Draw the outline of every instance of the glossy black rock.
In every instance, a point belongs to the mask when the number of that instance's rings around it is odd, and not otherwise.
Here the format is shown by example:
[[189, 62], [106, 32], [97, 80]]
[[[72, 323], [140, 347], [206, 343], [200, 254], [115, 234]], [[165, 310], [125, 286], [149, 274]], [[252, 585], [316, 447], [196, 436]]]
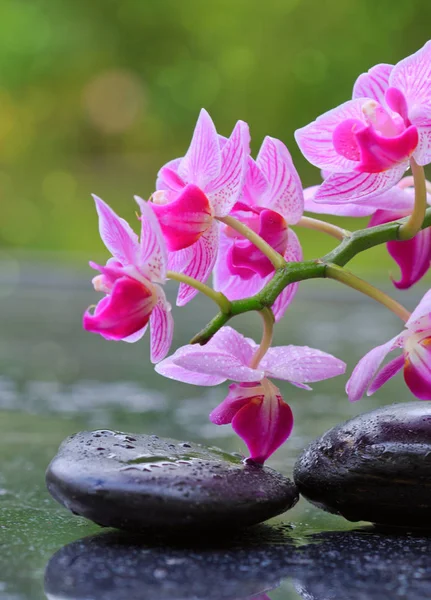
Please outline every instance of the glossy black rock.
[[294, 478], [301, 494], [314, 504], [329, 512], [339, 514], [352, 521], [364, 520], [383, 525], [409, 527], [431, 527], [431, 404], [423, 401], [387, 406], [359, 416], [333, 428], [309, 445], [300, 456], [295, 466]]
[[47, 486], [53, 497], [70, 510], [101, 525], [131, 530], [153, 530], [170, 533], [187, 529], [236, 528], [255, 524], [286, 511], [298, 501], [298, 494], [294, 484], [274, 470], [254, 464], [244, 464], [239, 456], [228, 454], [216, 448], [207, 448], [198, 444], [159, 438], [155, 436], [104, 431], [82, 432], [65, 440], [47, 470]]

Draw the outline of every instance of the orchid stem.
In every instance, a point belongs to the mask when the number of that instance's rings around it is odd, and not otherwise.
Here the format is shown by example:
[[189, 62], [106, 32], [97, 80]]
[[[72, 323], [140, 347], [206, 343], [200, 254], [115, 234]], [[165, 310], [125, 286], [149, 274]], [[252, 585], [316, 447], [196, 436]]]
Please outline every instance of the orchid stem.
[[424, 221], [427, 204], [427, 188], [424, 171], [423, 167], [417, 164], [413, 157], [410, 160], [410, 165], [413, 177], [415, 192], [415, 199], [413, 211], [407, 221], [399, 227], [398, 234], [398, 239], [403, 240], [407, 240], [413, 238], [420, 230]]
[[260, 236], [247, 226], [232, 216], [226, 216], [224, 217], [215, 217], [221, 222], [230, 227], [247, 239], [259, 249], [270, 261], [276, 270], [283, 267], [286, 263], [285, 259], [275, 250]]
[[331, 223], [327, 222], [317, 219], [309, 217], [304, 216], [298, 221], [297, 225], [308, 229], [320, 231], [329, 235], [341, 241], [346, 237], [350, 237], [351, 232], [343, 229]]
[[263, 333], [260, 345], [259, 347], [253, 356], [250, 364], [250, 368], [256, 369], [270, 347], [272, 342], [273, 335], [274, 317], [272, 310], [269, 308], [263, 308], [259, 313], [263, 321]]
[[211, 299], [219, 306], [222, 313], [230, 314], [231, 304], [227, 297], [222, 293], [214, 290], [205, 284], [189, 276], [173, 271], [168, 270], [166, 274], [167, 278], [190, 286], [196, 289]]
[[392, 298], [382, 291], [376, 288], [369, 283], [361, 279], [352, 273], [336, 265], [331, 264], [326, 266], [326, 277], [336, 280], [356, 290], [361, 292], [385, 306], [405, 322], [409, 319], [410, 313], [400, 304]]

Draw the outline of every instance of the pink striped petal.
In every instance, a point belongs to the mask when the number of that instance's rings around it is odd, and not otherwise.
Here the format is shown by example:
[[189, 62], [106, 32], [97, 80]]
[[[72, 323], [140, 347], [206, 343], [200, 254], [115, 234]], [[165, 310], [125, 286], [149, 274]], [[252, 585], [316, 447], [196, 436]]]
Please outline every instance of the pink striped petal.
[[[170, 161], [163, 166], [158, 173], [156, 183], [156, 190], [163, 190], [177, 192], [179, 191], [179, 187], [178, 187], [180, 180], [185, 184], [184, 180], [178, 175], [178, 170], [183, 159], [184, 158], [178, 158]], [[176, 173], [177, 177], [172, 176], [171, 172]]]
[[310, 124], [300, 129], [295, 132], [295, 138], [302, 152], [309, 162], [321, 169], [326, 169], [332, 172], [348, 172], [353, 170], [357, 163], [342, 156], [335, 150], [333, 140], [333, 135], [337, 126], [344, 121], [350, 119], [357, 119], [364, 122], [364, 116], [361, 108], [368, 98], [356, 98], [345, 103], [323, 114]]
[[211, 422], [217, 425], [223, 425], [231, 423], [233, 418], [240, 409], [252, 399], [260, 396], [263, 400], [263, 391], [261, 385], [246, 384], [231, 384], [229, 387], [229, 392], [227, 397], [210, 413], [209, 418]]
[[166, 277], [167, 259], [167, 251], [166, 246], [158, 220], [153, 210], [153, 205], [139, 197], [135, 195], [135, 199], [139, 206], [141, 211], [141, 232], [139, 257], [137, 266], [144, 275], [153, 282], [164, 283]]
[[389, 78], [393, 69], [393, 65], [383, 63], [373, 67], [366, 73], [361, 74], [357, 79], [354, 85], [353, 92], [353, 98], [370, 98], [375, 100], [381, 105], [385, 106], [385, 93], [389, 86]]
[[151, 361], [153, 364], [162, 360], [168, 352], [172, 343], [174, 324], [173, 318], [171, 312], [171, 305], [167, 300], [163, 289], [159, 287], [157, 291], [158, 293], [158, 300], [151, 314], [150, 321], [151, 349]]
[[390, 86], [396, 88], [402, 92], [406, 99], [409, 110], [409, 118], [414, 125], [414, 111], [411, 115], [412, 110], [416, 110], [420, 107], [422, 114], [427, 114], [428, 118], [431, 118], [431, 41], [428, 41], [420, 50], [396, 64], [390, 76]]
[[415, 309], [406, 323], [407, 328], [415, 331], [422, 330], [424, 327], [419, 327], [424, 317], [428, 319], [431, 312], [431, 290], [428, 290], [423, 297]]
[[380, 173], [359, 173], [355, 172], [345, 173], [335, 173], [329, 176], [321, 185], [315, 197], [315, 202], [321, 202], [348, 203], [353, 201], [369, 199], [389, 189], [399, 182], [408, 166], [407, 162]]
[[217, 385], [226, 381], [226, 377], [221, 377], [218, 375], [203, 373], [198, 372], [184, 368], [176, 364], [176, 360], [181, 356], [191, 351], [194, 352], [197, 346], [187, 345], [180, 348], [171, 356], [164, 359], [155, 366], [155, 371], [165, 377], [182, 382], [194, 385], [205, 386], [212, 386]]
[[[190, 249], [192, 250], [190, 262], [183, 268], [183, 273], [201, 282], [206, 282], [212, 271], [217, 257], [218, 245], [218, 223], [214, 221], [211, 226]], [[177, 306], [183, 306], [188, 303], [191, 299], [197, 295], [198, 291], [194, 288], [185, 284], [181, 283], [179, 287], [177, 302]]]
[[413, 155], [417, 163], [422, 166], [429, 164], [431, 161], [431, 118], [428, 124], [424, 126], [417, 125], [418, 132], [419, 136], [418, 146]]
[[107, 248], [116, 259], [123, 265], [134, 265], [139, 249], [138, 237], [125, 220], [121, 218], [101, 199], [93, 194], [99, 219], [99, 230], [101, 238]]
[[[282, 319], [288, 307], [294, 298], [298, 289], [299, 284], [295, 282], [287, 286], [276, 299], [272, 307], [274, 317], [277, 322]], [[283, 257], [289, 262], [297, 262], [302, 260], [303, 258], [302, 248], [299, 240], [295, 232], [291, 229], [288, 230], [288, 245]]]
[[296, 346], [290, 345], [270, 348], [259, 365], [264, 369], [267, 376], [273, 378], [301, 384], [319, 381], [334, 377], [343, 374], [346, 368], [346, 364], [342, 361], [329, 354], [322, 351], [304, 346]]
[[221, 153], [217, 131], [211, 118], [206, 110], [202, 109], [198, 119], [190, 146], [178, 169], [178, 173], [182, 180], [188, 183], [192, 183], [204, 190], [209, 182], [217, 178], [220, 173], [221, 167]]
[[267, 136], [264, 140], [258, 155], [256, 162], [268, 183], [269, 187], [263, 201], [258, 203], [279, 213], [280, 213], [289, 224], [294, 224], [298, 222], [303, 213], [303, 207], [304, 201], [303, 196], [302, 185], [298, 174], [293, 164], [291, 156], [286, 147], [280, 140], [273, 138]]
[[244, 337], [244, 336], [231, 327], [225, 326], [220, 329], [210, 340], [205, 347], [215, 350], [225, 351], [227, 348], [229, 353], [233, 355], [245, 365], [249, 365], [255, 351], [257, 350], [258, 346], [252, 339]]
[[306, 212], [310, 212], [318, 214], [326, 214], [338, 216], [346, 216], [359, 217], [368, 216], [374, 213], [376, 209], [374, 207], [364, 203], [355, 203], [335, 204], [319, 202], [315, 202], [315, 196], [320, 186], [313, 186], [308, 188], [304, 189], [304, 209]]
[[431, 339], [430, 332], [426, 331], [421, 334], [414, 334], [406, 339], [405, 348], [405, 355], [404, 376], [406, 383], [413, 394], [420, 399], [425, 400], [431, 400]]
[[238, 121], [230, 137], [225, 144], [221, 152], [221, 167], [219, 176], [208, 183], [205, 189], [209, 196], [214, 213], [218, 217], [226, 216], [231, 210], [238, 199], [243, 187], [246, 174], [247, 162], [249, 151], [250, 136], [248, 126], [244, 121]]
[[259, 382], [264, 376], [264, 371], [261, 369], [253, 369], [244, 364], [242, 360], [229, 351], [229, 348], [220, 349], [212, 348], [207, 346], [201, 347], [195, 345], [195, 350], [181, 356], [177, 358], [175, 362], [179, 366], [189, 370], [210, 375], [214, 375], [235, 381], [242, 382]]
[[259, 205], [259, 201], [264, 198], [269, 186], [268, 181], [254, 160], [248, 155], [247, 164], [247, 169], [243, 192], [244, 200], [248, 206], [255, 206]]
[[382, 368], [375, 378], [371, 383], [367, 392], [367, 396], [371, 396], [373, 394], [384, 385], [387, 381], [393, 377], [403, 368], [405, 360], [403, 354], [391, 361]]
[[232, 419], [232, 428], [246, 443], [252, 460], [258, 463], [264, 463], [286, 440], [290, 436], [293, 426], [293, 415], [289, 406], [282, 400], [281, 395], [265, 396], [262, 401], [258, 398], [245, 404]]
[[122, 340], [140, 331], [148, 322], [157, 300], [153, 289], [130, 277], [124, 276], [115, 281], [111, 294], [102, 299], [96, 307], [93, 314], [88, 310], [84, 315], [83, 327], [88, 331], [102, 335], [105, 339], [116, 340]]
[[157, 217], [159, 223], [168, 249], [171, 252], [186, 248], [194, 244], [211, 225], [213, 218], [210, 203], [207, 197], [201, 189], [195, 185], [189, 183], [174, 201], [163, 204], [152, 203], [152, 208]]
[[400, 336], [396, 336], [385, 344], [375, 347], [360, 360], [353, 371], [351, 376], [346, 386], [346, 391], [351, 402], [361, 399], [376, 375], [382, 362], [388, 353], [399, 346], [399, 342]]

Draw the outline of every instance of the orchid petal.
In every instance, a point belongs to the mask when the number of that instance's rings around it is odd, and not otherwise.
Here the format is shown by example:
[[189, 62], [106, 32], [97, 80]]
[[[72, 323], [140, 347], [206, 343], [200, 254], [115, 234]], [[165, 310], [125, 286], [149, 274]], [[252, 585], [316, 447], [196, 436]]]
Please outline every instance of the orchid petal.
[[156, 299], [153, 289], [130, 277], [125, 276], [116, 280], [113, 286], [111, 294], [102, 299], [96, 307], [93, 314], [87, 310], [83, 318], [83, 326], [87, 331], [98, 333], [107, 339], [114, 340], [120, 340], [128, 338], [145, 327], [155, 306]]
[[302, 185], [298, 174], [295, 168], [290, 154], [286, 147], [280, 140], [273, 138], [267, 136], [264, 140], [257, 158], [256, 163], [262, 172], [269, 185], [267, 193], [259, 204], [275, 211], [281, 214], [289, 224], [296, 224], [302, 216], [304, 203]]
[[191, 352], [184, 356], [180, 357], [176, 360], [176, 364], [186, 369], [197, 371], [201, 373], [217, 375], [234, 381], [243, 382], [256, 382], [261, 380], [264, 376], [263, 370], [251, 368], [243, 364], [241, 360], [226, 350], [220, 351], [206, 347], [204, 348], [196, 348], [195, 352]]
[[205, 347], [214, 350], [219, 350], [224, 352], [227, 348], [230, 355], [233, 355], [245, 365], [249, 365], [255, 351], [257, 350], [258, 346], [253, 340], [244, 336], [229, 326], [223, 326], [209, 341]]
[[158, 295], [158, 300], [151, 314], [150, 321], [151, 347], [151, 362], [156, 363], [163, 359], [169, 351], [172, 341], [173, 335], [174, 323], [171, 311], [171, 305], [167, 300], [163, 289], [159, 287], [157, 291]]
[[306, 212], [310, 212], [318, 214], [327, 214], [337, 216], [361, 217], [368, 216], [374, 213], [376, 209], [374, 207], [364, 203], [355, 203], [335, 204], [319, 202], [315, 202], [315, 196], [320, 186], [314, 186], [304, 189], [304, 209]]
[[93, 194], [99, 219], [99, 230], [101, 238], [107, 248], [116, 259], [123, 265], [134, 265], [139, 249], [138, 237], [125, 220], [119, 217], [103, 200]]
[[335, 173], [329, 176], [321, 185], [315, 197], [315, 202], [322, 202], [347, 203], [358, 200], [370, 199], [394, 186], [401, 178], [408, 166], [407, 162], [380, 173], [358, 173], [354, 172], [346, 173]]
[[415, 124], [410, 113], [412, 108], [420, 108], [427, 113], [428, 118], [431, 118], [431, 43], [429, 40], [420, 50], [396, 64], [390, 76], [390, 86], [396, 88], [402, 92], [406, 99], [409, 110], [409, 117], [413, 124]]
[[357, 163], [342, 156], [335, 150], [333, 140], [333, 135], [337, 126], [344, 121], [350, 119], [357, 119], [364, 122], [364, 116], [362, 110], [362, 106], [369, 99], [365, 98], [356, 98], [345, 103], [327, 112], [320, 116], [312, 123], [300, 129], [295, 132], [295, 138], [302, 152], [309, 162], [321, 169], [326, 169], [330, 171], [339, 173], [352, 171], [355, 167]]
[[157, 364], [155, 366], [155, 371], [165, 377], [182, 382], [194, 385], [205, 386], [212, 386], [217, 385], [226, 381], [226, 377], [221, 377], [218, 375], [203, 373], [198, 372], [184, 368], [176, 364], [177, 358], [191, 351], [193, 352], [196, 350], [196, 346], [192, 345], [187, 345], [180, 348], [171, 356], [166, 358]]
[[210, 413], [209, 418], [211, 422], [217, 425], [223, 425], [231, 423], [233, 418], [239, 410], [253, 398], [260, 394], [263, 399], [262, 392], [262, 387], [259, 385], [249, 387], [239, 384], [231, 384], [229, 387], [229, 395]]
[[422, 126], [416, 125], [418, 130], [419, 138], [418, 145], [413, 155], [417, 163], [422, 166], [429, 164], [431, 161], [431, 118], [426, 126]]
[[[170, 161], [163, 166], [158, 173], [156, 183], [156, 190], [164, 190], [178, 192], [178, 186], [179, 180], [183, 181], [178, 174], [178, 170], [183, 159], [184, 158], [178, 158]], [[172, 172], [177, 173], [178, 179], [172, 177], [171, 171]]]
[[122, 341], [129, 343], [134, 343], [138, 341], [143, 337], [147, 330], [149, 324], [147, 323], [144, 327], [133, 334], [125, 338], [122, 338]]
[[[214, 221], [210, 228], [200, 237], [196, 243], [191, 246], [192, 253], [190, 261], [183, 270], [184, 274], [201, 282], [206, 282], [212, 271], [217, 257], [218, 245], [218, 223]], [[177, 306], [183, 306], [188, 303], [191, 299], [197, 295], [198, 290], [181, 282], [179, 288], [177, 302]]]
[[167, 251], [166, 246], [158, 220], [149, 202], [146, 202], [141, 198], [135, 195], [135, 199], [139, 206], [141, 211], [141, 234], [138, 267], [141, 272], [153, 282], [164, 283], [166, 278], [167, 256]]
[[397, 336], [384, 344], [374, 348], [365, 355], [358, 363], [353, 371], [351, 376], [346, 386], [346, 391], [351, 402], [359, 400], [364, 394], [376, 375], [382, 362], [388, 353], [399, 346], [399, 342], [400, 336]]
[[367, 173], [381, 173], [393, 168], [401, 163], [402, 165], [413, 154], [418, 145], [419, 140], [418, 131], [415, 126], [410, 126], [397, 135], [390, 137], [383, 136], [371, 126], [356, 131], [355, 136], [360, 153], [360, 161], [356, 168], [357, 171]]
[[166, 244], [169, 251], [177, 251], [188, 247], [195, 243], [200, 237], [211, 225], [213, 218], [209, 200], [202, 190], [194, 184], [188, 184], [182, 191], [174, 201], [163, 204], [151, 203], [152, 208], [157, 217]]
[[406, 324], [406, 328], [414, 330], [418, 332], [417, 325], [424, 317], [428, 317], [431, 312], [431, 290], [428, 290], [423, 297], [415, 309], [411, 314]]
[[355, 82], [353, 90], [353, 98], [361, 98], [365, 97], [374, 99], [381, 105], [385, 106], [386, 102], [385, 97], [385, 93], [389, 86], [389, 78], [393, 69], [393, 65], [381, 63], [373, 67], [367, 72], [360, 75]]
[[299, 383], [309, 383], [323, 380], [343, 374], [346, 368], [346, 364], [342, 361], [329, 354], [322, 351], [304, 346], [296, 346], [291, 345], [287, 346], [275, 347], [269, 349], [260, 364], [268, 377]]
[[399, 281], [393, 280], [394, 285], [399, 289], [407, 289], [419, 281], [429, 270], [431, 263], [431, 233], [429, 228], [420, 231], [411, 240], [387, 242], [387, 248], [389, 253], [399, 266], [401, 273], [401, 277]]
[[[290, 284], [284, 288], [275, 301], [272, 307], [273, 314], [276, 322], [280, 321], [283, 317], [288, 307], [294, 298], [298, 289], [299, 284], [295, 282]], [[301, 261], [303, 258], [302, 248], [299, 240], [295, 232], [291, 229], [288, 230], [288, 243], [287, 248], [284, 254], [284, 257], [287, 262], [294, 262]]]
[[206, 110], [202, 108], [197, 122], [189, 149], [179, 165], [178, 172], [179, 176], [187, 183], [192, 183], [204, 190], [206, 185], [220, 175], [221, 163], [221, 153], [217, 131], [211, 118]]
[[289, 406], [282, 400], [281, 396], [270, 395], [261, 400], [250, 401], [238, 411], [232, 420], [232, 428], [244, 441], [248, 448], [251, 459], [258, 463], [264, 463], [285, 441], [291, 433], [293, 426], [293, 415]]
[[367, 395], [370, 396], [383, 386], [387, 381], [393, 377], [403, 368], [405, 360], [402, 354], [391, 361], [383, 367], [371, 383], [367, 392]]
[[[411, 392], [418, 398], [422, 400], [431, 400], [431, 346], [427, 343], [416, 343], [414, 347], [407, 354], [405, 358], [404, 371], [404, 375], [405, 381]], [[428, 338], [425, 342], [430, 342]]]
[[[268, 181], [254, 160], [249, 155], [247, 158], [247, 169], [243, 192], [244, 199], [248, 205], [259, 205], [259, 200], [264, 198], [269, 186]], [[262, 205], [265, 202], [261, 202]]]
[[208, 193], [215, 216], [220, 217], [226, 216], [230, 212], [241, 193], [245, 178], [249, 148], [250, 136], [248, 126], [244, 121], [238, 121], [229, 139], [228, 139], [221, 152], [221, 167], [219, 176], [215, 179], [209, 182], [205, 188]]

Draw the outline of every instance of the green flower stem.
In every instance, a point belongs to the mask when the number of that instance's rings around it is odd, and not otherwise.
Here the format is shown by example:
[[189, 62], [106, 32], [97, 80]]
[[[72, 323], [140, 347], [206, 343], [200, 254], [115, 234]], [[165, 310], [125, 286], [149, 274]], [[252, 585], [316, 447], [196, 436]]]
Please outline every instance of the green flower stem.
[[283, 267], [286, 263], [285, 259], [276, 251], [260, 236], [247, 226], [232, 216], [227, 216], [223, 217], [217, 217], [218, 220], [236, 231], [247, 239], [259, 249], [270, 260], [276, 270], [277, 269]]
[[407, 240], [413, 238], [421, 229], [425, 216], [427, 204], [427, 185], [423, 167], [418, 165], [412, 157], [410, 160], [410, 165], [413, 177], [415, 192], [415, 201], [413, 211], [406, 222], [400, 227], [398, 235], [400, 240]]
[[385, 293], [367, 282], [361, 279], [352, 273], [336, 265], [326, 265], [326, 277], [340, 282], [368, 296], [385, 306], [405, 322], [409, 319], [410, 315], [409, 311], [396, 301]]
[[[400, 220], [353, 232], [351, 236], [345, 238], [336, 248], [320, 259], [308, 261], [287, 263], [276, 271], [271, 281], [257, 294], [249, 298], [230, 302], [230, 312], [220, 312], [192, 339], [191, 343], [205, 344], [212, 336], [234, 316], [250, 311], [259, 311], [266, 307], [271, 307], [275, 300], [287, 285], [308, 279], [325, 278], [328, 264], [337, 265], [341, 267], [348, 263], [352, 258], [361, 252], [389, 241], [399, 240], [398, 231], [408, 218]], [[427, 208], [421, 229], [431, 226], [431, 208]]]
[[331, 223], [327, 222], [317, 219], [305, 216], [303, 216], [296, 225], [306, 228], [323, 232], [339, 240], [343, 240], [345, 237], [349, 237], [351, 234], [351, 232], [343, 229]]
[[184, 274], [168, 270], [166, 274], [166, 278], [186, 284], [196, 289], [214, 301], [220, 308], [222, 314], [230, 314], [231, 310], [231, 304], [227, 297], [223, 294], [214, 290], [203, 283], [198, 281], [195, 279]]
[[259, 347], [253, 356], [249, 366], [252, 368], [256, 369], [270, 347], [272, 342], [273, 335], [274, 321], [274, 316], [270, 308], [265, 308], [258, 312], [262, 318], [263, 324], [263, 333], [260, 345]]

